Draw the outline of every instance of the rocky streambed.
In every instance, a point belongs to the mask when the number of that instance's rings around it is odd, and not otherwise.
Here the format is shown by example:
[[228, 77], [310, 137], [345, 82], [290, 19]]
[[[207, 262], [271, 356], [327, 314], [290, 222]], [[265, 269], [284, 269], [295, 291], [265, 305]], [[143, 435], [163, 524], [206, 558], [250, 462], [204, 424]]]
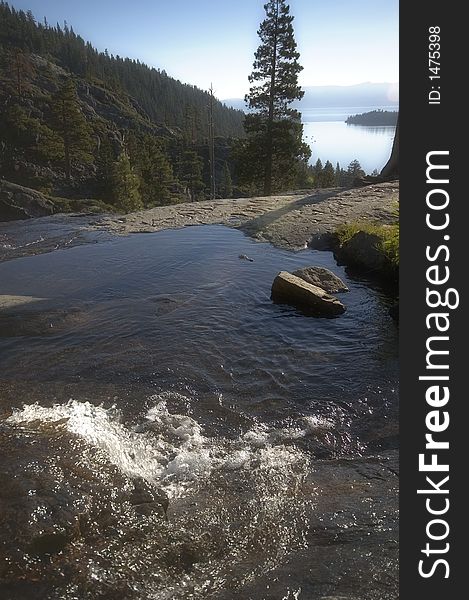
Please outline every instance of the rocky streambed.
[[128, 235], [132, 233], [145, 233], [196, 225], [209, 225], [220, 224], [239, 229], [249, 236], [260, 241], [267, 241], [279, 248], [294, 250], [304, 249], [314, 239], [325, 239], [324, 234], [332, 233], [343, 224], [358, 221], [390, 223], [395, 221], [395, 205], [399, 192], [399, 182], [391, 182], [347, 190], [339, 188], [299, 192], [269, 197], [215, 200], [158, 207], [125, 215], [68, 214], [46, 216], [42, 218], [0, 223], [0, 261], [111, 238], [116, 235]]

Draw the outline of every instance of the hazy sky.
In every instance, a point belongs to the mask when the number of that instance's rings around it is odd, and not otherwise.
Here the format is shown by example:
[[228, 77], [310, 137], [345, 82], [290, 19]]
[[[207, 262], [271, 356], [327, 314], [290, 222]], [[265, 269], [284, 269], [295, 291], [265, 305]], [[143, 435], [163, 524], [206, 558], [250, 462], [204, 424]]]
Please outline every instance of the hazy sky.
[[[249, 88], [247, 78], [251, 70], [254, 52], [258, 45], [257, 28], [264, 15], [262, 0], [13, 0], [9, 3], [17, 8], [30, 9], [39, 21], [45, 16], [51, 25], [66, 20], [74, 30], [100, 50], [107, 48], [110, 53], [139, 59], [148, 64], [166, 70], [168, 74], [182, 81], [207, 89], [212, 81], [218, 98], [243, 97]], [[347, 85], [365, 82], [398, 82], [398, 0], [290, 0], [291, 12], [295, 16], [294, 27], [304, 70], [299, 78], [302, 85]]]

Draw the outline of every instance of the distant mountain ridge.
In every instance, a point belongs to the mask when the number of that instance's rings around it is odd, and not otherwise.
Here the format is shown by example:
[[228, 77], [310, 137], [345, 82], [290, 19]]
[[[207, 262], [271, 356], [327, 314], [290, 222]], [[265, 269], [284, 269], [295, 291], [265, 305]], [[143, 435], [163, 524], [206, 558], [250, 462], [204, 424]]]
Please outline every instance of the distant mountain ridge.
[[[399, 103], [399, 83], [385, 83], [364, 83], [348, 86], [311, 86], [303, 87], [305, 94], [304, 98], [299, 102], [295, 103], [296, 108], [305, 110], [313, 108], [365, 106], [370, 107], [395, 106], [397, 110]], [[246, 110], [244, 100], [239, 98], [224, 99], [223, 101], [226, 105], [239, 110]]]

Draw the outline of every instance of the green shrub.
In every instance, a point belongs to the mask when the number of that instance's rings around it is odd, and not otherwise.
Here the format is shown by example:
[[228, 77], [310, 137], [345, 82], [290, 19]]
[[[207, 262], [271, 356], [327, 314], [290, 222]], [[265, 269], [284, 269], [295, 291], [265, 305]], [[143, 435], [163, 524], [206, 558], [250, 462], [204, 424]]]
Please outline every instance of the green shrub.
[[340, 226], [336, 232], [340, 245], [342, 245], [350, 240], [357, 232], [362, 232], [377, 236], [379, 240], [376, 248], [381, 251], [393, 267], [398, 268], [400, 256], [399, 253], [399, 222], [388, 225], [378, 224], [367, 222], [354, 222]]

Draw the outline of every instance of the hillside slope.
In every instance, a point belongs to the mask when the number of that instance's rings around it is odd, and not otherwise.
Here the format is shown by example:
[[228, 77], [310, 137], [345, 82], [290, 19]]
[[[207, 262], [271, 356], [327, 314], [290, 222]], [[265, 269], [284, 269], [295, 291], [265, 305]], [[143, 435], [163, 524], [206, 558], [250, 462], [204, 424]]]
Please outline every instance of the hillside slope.
[[[205, 198], [209, 187], [207, 136], [208, 121], [207, 117], [208, 93], [170, 78], [165, 72], [150, 68], [140, 62], [100, 53], [71, 29], [38, 24], [31, 13], [15, 10], [2, 1], [0, 7], [0, 168], [0, 177], [20, 185], [29, 187], [49, 195], [71, 198], [95, 198], [125, 210]], [[230, 152], [232, 139], [243, 135], [243, 114], [214, 100], [214, 116], [217, 154], [216, 173], [221, 186], [222, 173], [232, 171]]]

